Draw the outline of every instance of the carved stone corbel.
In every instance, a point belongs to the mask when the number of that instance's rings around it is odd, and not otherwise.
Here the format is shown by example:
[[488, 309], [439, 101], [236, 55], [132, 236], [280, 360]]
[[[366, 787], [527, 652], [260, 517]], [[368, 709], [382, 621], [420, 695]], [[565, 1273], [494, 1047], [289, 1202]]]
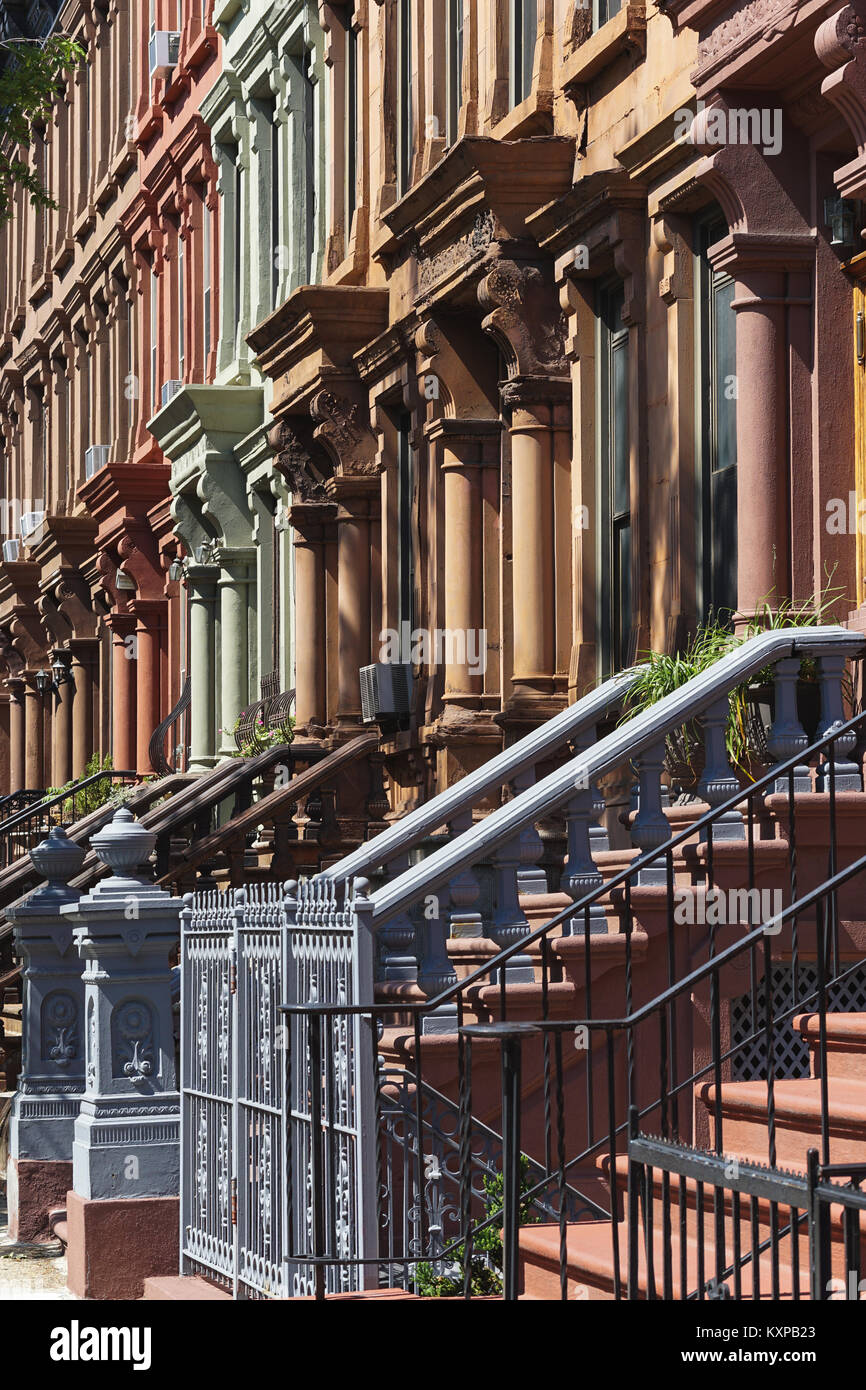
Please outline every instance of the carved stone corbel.
[[822, 23], [815, 34], [814, 44], [816, 54], [824, 66], [834, 70], [822, 81], [821, 94], [837, 108], [853, 136], [858, 149], [856, 158], [834, 172], [834, 180], [841, 196], [848, 199], [866, 198], [866, 4], [861, 0], [855, 0]]
[[498, 343], [506, 359], [509, 377], [526, 376], [566, 376], [568, 371], [565, 354], [566, 323], [551, 278], [546, 277], [537, 265], [522, 265], [510, 260], [500, 260], [480, 283], [478, 290], [479, 301], [486, 314], [481, 327]]
[[336, 474], [341, 477], [370, 477], [379, 474], [378, 441], [359, 405], [346, 397], [337, 395], [327, 390], [321, 390], [311, 400], [310, 413], [317, 426], [313, 435], [333, 460]]
[[268, 434], [268, 441], [275, 454], [274, 465], [286, 480], [294, 501], [302, 503], [326, 501], [326, 494], [322, 478], [317, 474], [311, 454], [295, 428], [284, 419], [273, 426]]

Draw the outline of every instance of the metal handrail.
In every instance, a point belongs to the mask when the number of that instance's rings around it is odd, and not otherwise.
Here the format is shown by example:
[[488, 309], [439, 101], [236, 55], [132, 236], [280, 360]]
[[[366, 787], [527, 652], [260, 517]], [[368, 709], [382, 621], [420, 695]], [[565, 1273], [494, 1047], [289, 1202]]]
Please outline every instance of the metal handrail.
[[447, 788], [317, 876], [338, 882], [344, 882], [375, 867], [383, 866], [414, 847], [432, 831], [472, 808], [483, 798], [537, 765], [541, 760], [590, 729], [612, 709], [619, 705], [645, 667], [637, 666], [616, 675], [492, 758], [458, 782]]
[[177, 723], [191, 704], [191, 677], [187, 676], [175, 706], [156, 727], [151, 736], [148, 747], [148, 755], [151, 765], [158, 774], [169, 775], [177, 770], [169, 761], [165, 753], [165, 740], [170, 728]]
[[785, 658], [842, 651], [851, 656], [862, 652], [866, 644], [862, 635], [837, 626], [771, 630], [749, 639], [712, 666], [613, 731], [593, 746], [458, 836], [452, 841], [371, 894], [373, 925], [379, 927], [423, 897], [436, 891], [457, 873], [489, 857], [538, 820], [563, 807], [579, 789], [583, 789], [629, 759], [633, 759], [664, 742], [666, 735], [692, 720], [765, 667]]
[[34, 816], [38, 816], [51, 809], [56, 805], [70, 799], [74, 800], [78, 793], [99, 781], [107, 779], [125, 782], [140, 780], [137, 771], [106, 769], [73, 782], [66, 788], [24, 809], [0, 823], [0, 837], [15, 830], [20, 824]]

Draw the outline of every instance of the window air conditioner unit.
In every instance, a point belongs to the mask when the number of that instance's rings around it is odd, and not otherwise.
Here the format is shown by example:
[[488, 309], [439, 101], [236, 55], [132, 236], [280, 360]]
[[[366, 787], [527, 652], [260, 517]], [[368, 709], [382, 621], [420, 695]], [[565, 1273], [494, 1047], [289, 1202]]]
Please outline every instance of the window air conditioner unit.
[[163, 77], [168, 75], [177, 65], [179, 53], [180, 33], [173, 31], [157, 31], [152, 36], [149, 43], [149, 71], [151, 79], [158, 76]]
[[362, 715], [363, 722], [370, 723], [380, 720], [409, 715], [411, 706], [412, 666], [408, 664], [378, 663], [360, 668], [360, 680]]
[[25, 542], [37, 532], [42, 524], [45, 516], [44, 509], [40, 511], [33, 511], [22, 515], [19, 524], [19, 531], [21, 540]]
[[15, 562], [19, 559], [20, 549], [20, 542], [18, 538], [12, 538], [4, 541], [2, 547], [2, 553], [4, 562]]
[[161, 390], [161, 406], [167, 405], [172, 398], [183, 388], [183, 382], [176, 379], [172, 379], [162, 385]]
[[96, 472], [108, 463], [109, 445], [92, 445], [85, 451], [85, 471], [86, 479], [90, 479]]

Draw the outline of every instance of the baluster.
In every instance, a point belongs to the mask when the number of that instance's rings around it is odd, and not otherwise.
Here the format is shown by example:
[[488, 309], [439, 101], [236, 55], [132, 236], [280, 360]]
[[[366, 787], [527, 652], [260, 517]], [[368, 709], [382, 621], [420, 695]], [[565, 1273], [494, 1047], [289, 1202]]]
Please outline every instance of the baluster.
[[[378, 980], [414, 984], [418, 982], [418, 963], [416, 953], [416, 928], [407, 909], [403, 909], [378, 932], [379, 959]], [[408, 852], [404, 852], [392, 860], [387, 867], [384, 882], [390, 882], [409, 868]]]
[[[785, 762], [808, 746], [808, 738], [799, 719], [797, 708], [797, 686], [801, 662], [800, 657], [783, 659], [777, 662], [775, 670], [775, 716], [767, 735], [767, 746], [775, 762]], [[794, 792], [811, 792], [812, 785], [808, 764], [798, 764], [794, 769]], [[785, 775], [774, 782], [773, 789], [776, 793], [786, 793], [789, 789], [789, 776]]]
[[[476, 909], [481, 895], [478, 883], [471, 869], [467, 867], [457, 873], [446, 888], [422, 898], [420, 905], [417, 984], [429, 999], [456, 983], [457, 976], [447, 951], [448, 936], [483, 936], [482, 914]], [[457, 1004], [451, 1000], [423, 1016], [422, 1033], [455, 1033], [457, 1025]], [[453, 837], [470, 827], [471, 810], [452, 820], [449, 827]]]
[[[480, 937], [484, 935], [483, 918], [480, 910], [481, 890], [477, 877], [470, 866], [465, 866], [449, 881], [448, 888], [451, 910], [450, 914], [451, 936], [460, 937]], [[471, 828], [472, 820], [471, 808], [454, 816], [449, 823], [450, 840], [455, 839]]]
[[[845, 724], [842, 690], [842, 680], [845, 670], [846, 660], [844, 652], [822, 652], [818, 662], [821, 687], [821, 716], [816, 738], [820, 740]], [[858, 765], [845, 756], [853, 750], [856, 742], [856, 735], [853, 730], [839, 738], [825, 750], [817, 778], [818, 790], [830, 790], [830, 763], [835, 763], [835, 791], [861, 790], [862, 784]]]
[[[725, 733], [730, 711], [729, 700], [727, 694], [718, 700], [704, 712], [702, 717], [704, 726], [706, 755], [704, 772], [697, 789], [698, 796], [712, 807], [720, 805], [740, 790], [740, 784], [731, 767], [727, 750]], [[713, 841], [745, 839], [745, 829], [742, 815], [738, 808], [733, 808], [713, 823]], [[701, 833], [701, 839], [706, 842], [707, 832], [706, 827]]]
[[[596, 812], [592, 786], [586, 786], [579, 789], [566, 806], [567, 855], [560, 881], [560, 889], [576, 901], [601, 886], [603, 879], [593, 859], [592, 832], [590, 823]], [[606, 915], [602, 903], [596, 900], [589, 908], [590, 933], [605, 933], [607, 929]], [[566, 929], [568, 934], [583, 933], [585, 929], [584, 917], [570, 919]]]
[[[638, 812], [631, 828], [631, 838], [642, 854], [666, 843], [671, 837], [671, 828], [662, 808], [662, 789], [661, 778], [665, 755], [665, 744], [661, 743], [648, 749], [633, 762], [638, 778]], [[641, 885], [665, 884], [667, 880], [666, 867], [663, 859], [659, 858], [656, 862], [639, 870], [636, 882]]]
[[[531, 928], [520, 902], [520, 870], [525, 844], [520, 835], [495, 851], [493, 858], [494, 872], [494, 907], [489, 936], [503, 950], [529, 935]], [[507, 982], [533, 982], [534, 971], [530, 957], [521, 951], [508, 960], [505, 967]], [[493, 983], [498, 983], [500, 972], [496, 971], [490, 976]]]
[[[519, 893], [536, 894], [548, 893], [547, 877], [539, 862], [544, 852], [544, 846], [540, 834], [533, 823], [524, 827], [517, 838], [520, 848], [520, 866], [517, 872], [518, 888]], [[515, 797], [535, 784], [535, 769], [530, 767], [515, 775], [511, 783]]]

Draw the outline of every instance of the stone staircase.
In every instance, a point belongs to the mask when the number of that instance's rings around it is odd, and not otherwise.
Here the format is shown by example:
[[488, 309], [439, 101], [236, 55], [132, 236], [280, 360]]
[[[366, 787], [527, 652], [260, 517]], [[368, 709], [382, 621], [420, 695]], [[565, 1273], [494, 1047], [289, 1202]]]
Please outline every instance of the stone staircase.
[[[866, 1013], [828, 1014], [826, 1040], [830, 1158], [834, 1164], [866, 1165]], [[794, 1174], [806, 1172], [808, 1150], [821, 1146], [821, 1084], [818, 1053], [818, 1015], [806, 1014], [794, 1019], [794, 1027], [811, 1046], [811, 1077], [775, 1081], [776, 1163]], [[674, 1299], [693, 1293], [715, 1266], [714, 1204], [712, 1194], [703, 1189], [700, 1199], [695, 1179], [670, 1180], [670, 1264]], [[726, 1082], [720, 1087], [724, 1154], [728, 1160], [759, 1167], [767, 1164], [768, 1085], [765, 1081]], [[615, 1275], [611, 1221], [570, 1223], [567, 1230], [568, 1297], [602, 1300], [615, 1298]], [[528, 1299], [560, 1299], [560, 1225], [524, 1226], [520, 1233], [521, 1295]], [[769, 1249], [759, 1256], [758, 1298], [808, 1299], [810, 1283], [808, 1242], [802, 1223], [795, 1251], [790, 1233], [778, 1242], [778, 1290], [773, 1287], [773, 1258]], [[769, 1239], [773, 1215], [770, 1202], [757, 1198], [752, 1209], [744, 1199], [740, 1204], [741, 1251], [751, 1247], [753, 1222], [759, 1245]], [[615, 1231], [621, 1271], [626, 1268], [628, 1229], [623, 1205], [628, 1182], [628, 1158], [623, 1154], [616, 1159], [617, 1216]], [[665, 1256], [662, 1174], [653, 1171], [653, 1261], [657, 1287]], [[834, 1277], [845, 1280], [846, 1264], [842, 1212], [833, 1207], [830, 1230], [831, 1267]], [[732, 1262], [734, 1198], [724, 1193], [725, 1265]], [[649, 1280], [643, 1244], [638, 1251], [638, 1296], [646, 1298]], [[716, 1097], [714, 1084], [700, 1086], [699, 1097], [713, 1126]], [[755, 1297], [753, 1259], [742, 1267], [742, 1298]], [[597, 1162], [610, 1192], [610, 1164], [604, 1157]], [[866, 1235], [860, 1238], [861, 1259], [866, 1267]], [[778, 1213], [780, 1230], [789, 1218]]]

